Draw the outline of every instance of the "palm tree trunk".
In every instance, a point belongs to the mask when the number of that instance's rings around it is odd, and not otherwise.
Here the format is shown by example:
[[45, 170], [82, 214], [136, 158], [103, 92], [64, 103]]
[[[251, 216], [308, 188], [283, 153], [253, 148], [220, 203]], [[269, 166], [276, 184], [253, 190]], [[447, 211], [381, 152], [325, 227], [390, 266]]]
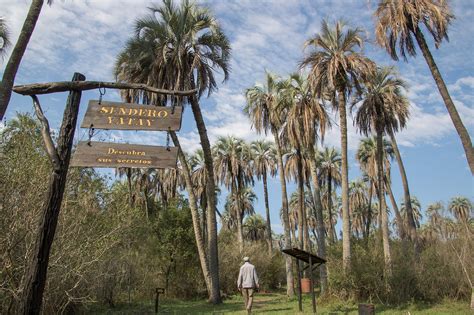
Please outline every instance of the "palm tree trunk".
[[[211, 274], [212, 284], [212, 290], [210, 300], [211, 303], [215, 304], [219, 304], [222, 302], [220, 294], [219, 272], [218, 257], [217, 231], [216, 208], [216, 202], [214, 172], [212, 156], [210, 143], [208, 138], [205, 124], [196, 95], [192, 95], [190, 99], [191, 106], [196, 123], [200, 138], [201, 145], [203, 150], [204, 159], [206, 171], [208, 175], [208, 179], [206, 188], [208, 208], [207, 214], [208, 216], [207, 222], [208, 226], [208, 236], [209, 242], [208, 246], [209, 262], [209, 269]], [[191, 81], [192, 88], [195, 88], [193, 80]]]
[[341, 160], [342, 172], [341, 177], [342, 197], [343, 231], [343, 262], [344, 272], [350, 272], [351, 262], [350, 220], [349, 207], [348, 171], [348, 159], [347, 130], [347, 121], [346, 106], [345, 93], [344, 89], [341, 89], [338, 94], [338, 106], [340, 118], [341, 146]]
[[334, 231], [334, 227], [332, 219], [332, 174], [330, 170], [328, 172], [327, 184], [328, 188], [328, 204], [327, 202], [328, 210], [329, 228], [330, 240], [331, 244], [335, 244]]
[[21, 61], [38, 19], [44, 2], [44, 0], [33, 0], [31, 4], [22, 28], [17, 42], [6, 65], [0, 85], [0, 122], [3, 118], [10, 100], [16, 74], [19, 68]]
[[471, 172], [474, 176], [474, 150], [471, 139], [467, 130], [463, 123], [459, 114], [451, 98], [448, 90], [431, 53], [426, 42], [423, 34], [420, 28], [417, 26], [414, 32], [417, 42], [427, 63], [441, 95], [456, 130], [461, 140]]
[[393, 193], [390, 183], [387, 183], [386, 187], [392, 206], [394, 210], [396, 221], [400, 239], [404, 240], [406, 236], [404, 223], [397, 204], [395, 199]]
[[236, 201], [238, 206], [237, 207], [237, 238], [238, 240], [240, 253], [244, 252], [243, 251], [244, 246], [243, 229], [243, 217], [244, 215], [242, 210], [241, 197], [241, 193], [243, 188], [241, 182], [241, 177], [239, 173], [238, 178], [238, 186], [236, 189], [234, 181], [232, 181], [232, 193], [235, 194]]
[[[46, 284], [49, 259], [51, 247], [54, 239], [66, 183], [73, 142], [81, 96], [81, 91], [71, 91], [69, 95], [64, 113], [57, 143], [57, 148], [50, 148], [54, 151], [56, 162], [50, 176], [48, 191], [39, 223], [36, 240], [34, 246], [33, 254], [28, 257], [29, 261], [25, 271], [23, 291], [20, 306], [19, 314], [39, 314], [41, 311], [44, 289]], [[85, 77], [81, 74], [75, 73], [73, 77], [73, 81], [84, 81]]]
[[391, 140], [392, 145], [394, 152], [398, 165], [401, 177], [404, 190], [404, 197], [405, 205], [407, 216], [407, 223], [408, 231], [411, 241], [414, 242], [416, 252], [418, 249], [418, 240], [417, 235], [416, 224], [414, 219], [410, 193], [409, 188], [408, 181], [405, 169], [397, 143], [394, 133], [391, 130], [389, 133]]
[[[317, 172], [316, 158], [314, 148], [308, 148], [310, 155], [310, 168], [311, 176], [313, 184], [313, 196], [315, 207], [315, 215], [317, 222], [317, 229], [318, 235], [317, 239], [318, 243], [318, 256], [324, 259], [326, 258], [325, 225], [324, 225], [323, 210], [320, 191], [319, 180]], [[326, 291], [328, 283], [327, 278], [327, 268], [325, 264], [320, 265], [321, 289], [321, 294], [324, 294]], [[330, 229], [330, 234], [332, 231]]]
[[382, 235], [384, 254], [385, 267], [385, 271], [386, 275], [391, 275], [391, 258], [389, 238], [388, 216], [387, 214], [385, 200], [384, 184], [383, 177], [384, 179], [383, 152], [383, 140], [381, 128], [379, 122], [377, 129], [377, 172], [378, 188], [379, 210], [382, 220]]
[[373, 184], [371, 180], [369, 178], [369, 185], [370, 185], [369, 189], [368, 206], [367, 212], [366, 231], [366, 235], [367, 239], [366, 240], [368, 245], [368, 240], [370, 233], [370, 227], [372, 219], [372, 206], [373, 188]]
[[[290, 233], [290, 227], [288, 211], [288, 202], [286, 184], [284, 167], [283, 162], [282, 152], [277, 129], [272, 127], [272, 134], [273, 134], [277, 152], [277, 157], [280, 180], [282, 203], [283, 220], [285, 240], [285, 248], [291, 248], [292, 244]], [[290, 298], [294, 296], [294, 287], [293, 264], [292, 260], [289, 255], [285, 255], [285, 259], [287, 286], [287, 294]]]
[[305, 223], [304, 198], [304, 189], [303, 176], [302, 174], [303, 170], [301, 150], [297, 148], [297, 177], [298, 184], [297, 182], [298, 200], [298, 240], [300, 249], [305, 249], [304, 236], [305, 232], [304, 221]]
[[207, 229], [207, 206], [206, 193], [204, 190], [204, 193], [202, 197], [201, 198], [202, 219], [201, 221], [202, 231], [202, 236], [204, 244], [206, 244], [208, 243], [208, 239], [207, 234], [208, 236]]
[[272, 253], [272, 235], [271, 228], [270, 213], [268, 197], [267, 180], [267, 176], [266, 172], [267, 171], [263, 172], [263, 183], [265, 204], [266, 214], [267, 239], [268, 245], [269, 254], [271, 255]]
[[205, 244], [202, 235], [201, 227], [197, 205], [197, 201], [196, 197], [194, 193], [192, 181], [189, 167], [185, 156], [181, 148], [179, 140], [175, 132], [171, 130], [170, 134], [174, 144], [178, 149], [178, 155], [184, 176], [186, 188], [188, 192], [189, 205], [190, 207], [195, 237], [198, 253], [199, 258], [203, 275], [206, 285], [209, 298], [211, 298], [212, 292], [212, 281], [209, 268], [208, 262], [206, 258]]

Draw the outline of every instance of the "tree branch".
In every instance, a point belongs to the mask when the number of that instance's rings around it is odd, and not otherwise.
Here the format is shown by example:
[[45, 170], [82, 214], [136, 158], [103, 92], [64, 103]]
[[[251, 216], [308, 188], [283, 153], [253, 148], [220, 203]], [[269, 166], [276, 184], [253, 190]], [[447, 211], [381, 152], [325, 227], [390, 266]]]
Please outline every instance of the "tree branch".
[[73, 90], [80, 91], [102, 88], [119, 89], [128, 89], [143, 90], [154, 93], [161, 94], [183, 96], [188, 96], [197, 93], [197, 89], [181, 91], [175, 91], [155, 88], [144, 84], [131, 83], [115, 82], [87, 81], [63, 81], [59, 82], [37, 83], [26, 85], [20, 85], [12, 87], [14, 92], [23, 95], [30, 95], [47, 94], [59, 92], [64, 92]]
[[35, 95], [31, 95], [36, 115], [40, 121], [41, 125], [42, 125], [41, 132], [45, 145], [47, 153], [49, 156], [53, 164], [53, 168], [56, 170], [60, 170], [60, 159], [52, 139], [50, 130], [49, 123], [42, 110], [38, 97]]

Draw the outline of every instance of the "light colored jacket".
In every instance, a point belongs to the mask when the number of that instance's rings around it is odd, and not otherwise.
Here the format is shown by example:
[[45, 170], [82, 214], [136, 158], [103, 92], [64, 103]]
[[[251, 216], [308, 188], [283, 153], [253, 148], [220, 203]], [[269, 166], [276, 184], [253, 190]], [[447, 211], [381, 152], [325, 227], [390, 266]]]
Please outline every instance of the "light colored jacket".
[[259, 285], [259, 280], [256, 271], [255, 266], [249, 263], [250, 262], [246, 262], [241, 266], [238, 278], [237, 283], [238, 288], [257, 288]]

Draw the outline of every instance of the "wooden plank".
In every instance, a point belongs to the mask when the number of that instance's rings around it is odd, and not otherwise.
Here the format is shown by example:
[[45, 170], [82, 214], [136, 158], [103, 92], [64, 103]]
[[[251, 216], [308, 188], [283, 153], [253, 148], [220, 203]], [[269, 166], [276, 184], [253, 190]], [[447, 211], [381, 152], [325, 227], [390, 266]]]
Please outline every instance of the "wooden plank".
[[91, 126], [96, 129], [119, 130], [133, 130], [166, 131], [168, 130], [177, 131], [181, 128], [182, 106], [176, 106], [173, 114], [171, 107], [147, 105], [143, 105], [128, 103], [104, 101], [100, 103], [96, 100], [90, 100], [87, 111], [81, 126], [83, 128], [90, 128]]
[[134, 168], [176, 168], [177, 158], [177, 147], [170, 147], [168, 151], [167, 147], [143, 145], [99, 142], [91, 142], [90, 145], [85, 141], [79, 143], [69, 166], [78, 167], [86, 167], [109, 168], [123, 167]]

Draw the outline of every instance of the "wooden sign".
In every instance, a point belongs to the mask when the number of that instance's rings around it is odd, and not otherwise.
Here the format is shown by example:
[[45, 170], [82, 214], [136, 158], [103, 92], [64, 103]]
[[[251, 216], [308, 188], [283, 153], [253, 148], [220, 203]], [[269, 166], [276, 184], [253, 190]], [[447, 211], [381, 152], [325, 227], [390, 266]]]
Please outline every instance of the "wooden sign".
[[176, 106], [173, 113], [171, 107], [147, 105], [141, 105], [129, 103], [102, 101], [90, 100], [87, 111], [81, 126], [83, 128], [90, 128], [91, 126], [96, 129], [119, 130], [141, 130], [158, 131], [156, 130], [166, 131], [169, 129], [173, 131], [177, 131], [181, 128], [182, 106]]
[[126, 144], [99, 142], [93, 142], [89, 143], [84, 141], [79, 143], [71, 161], [70, 166], [77, 167], [86, 167], [109, 168], [123, 167], [132, 168], [176, 168], [177, 158], [177, 147], [171, 147], [169, 148], [157, 146]]

